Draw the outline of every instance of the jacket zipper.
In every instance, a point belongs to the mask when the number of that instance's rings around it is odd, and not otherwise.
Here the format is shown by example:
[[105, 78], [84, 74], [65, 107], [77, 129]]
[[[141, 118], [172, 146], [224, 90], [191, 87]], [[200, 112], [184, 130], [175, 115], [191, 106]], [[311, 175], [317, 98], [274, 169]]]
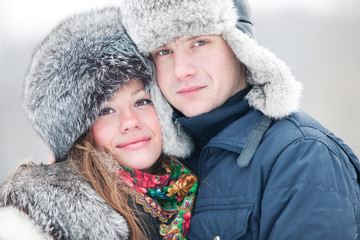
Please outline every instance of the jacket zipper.
[[181, 136], [181, 125], [182, 125], [178, 120], [178, 118], [176, 118], [174, 122], [177, 128], [177, 135], [180, 136]]

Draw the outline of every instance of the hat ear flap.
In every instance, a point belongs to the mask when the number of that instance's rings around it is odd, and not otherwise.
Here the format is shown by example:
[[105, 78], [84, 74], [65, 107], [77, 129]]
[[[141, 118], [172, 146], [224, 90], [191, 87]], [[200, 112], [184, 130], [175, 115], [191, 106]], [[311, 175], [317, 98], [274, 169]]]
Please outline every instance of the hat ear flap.
[[194, 147], [193, 142], [190, 136], [182, 130], [181, 126], [176, 126], [172, 120], [173, 110], [171, 106], [167, 101], [163, 95], [155, 79], [150, 87], [150, 94], [155, 108], [159, 118], [162, 132], [162, 143], [163, 153], [170, 156], [175, 156], [179, 158], [184, 158], [189, 157]]
[[239, 61], [243, 63], [247, 68], [247, 75], [246, 80], [248, 84], [252, 86], [251, 91], [247, 94], [246, 98], [251, 106], [260, 111], [269, 117], [276, 119], [279, 119], [287, 116], [294, 112], [298, 111], [300, 102], [302, 88], [302, 84], [296, 80], [285, 63], [264, 47], [258, 45], [258, 43], [248, 35], [239, 30], [234, 27], [232, 31], [226, 32], [222, 35], [231, 48]]

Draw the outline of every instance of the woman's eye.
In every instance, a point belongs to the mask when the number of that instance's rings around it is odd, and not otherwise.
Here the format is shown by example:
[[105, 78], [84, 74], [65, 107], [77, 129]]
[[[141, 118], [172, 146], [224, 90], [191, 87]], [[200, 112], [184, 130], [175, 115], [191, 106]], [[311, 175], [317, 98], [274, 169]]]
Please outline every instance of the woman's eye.
[[193, 46], [197, 47], [205, 44], [207, 42], [203, 40], [198, 40], [200, 41], [196, 41], [193, 45]]
[[135, 102], [135, 107], [143, 106], [148, 104], [152, 104], [152, 101], [149, 99], [142, 99]]
[[108, 115], [114, 112], [115, 111], [111, 108], [104, 108], [100, 111], [99, 116], [101, 116]]

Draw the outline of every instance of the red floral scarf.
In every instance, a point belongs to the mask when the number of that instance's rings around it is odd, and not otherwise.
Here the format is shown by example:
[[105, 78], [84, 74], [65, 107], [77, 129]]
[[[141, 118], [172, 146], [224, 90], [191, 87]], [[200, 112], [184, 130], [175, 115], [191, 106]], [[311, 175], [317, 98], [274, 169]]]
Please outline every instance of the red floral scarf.
[[152, 217], [157, 218], [161, 222], [158, 233], [165, 239], [187, 239], [186, 236], [188, 232], [196, 192], [198, 184], [197, 178], [187, 169], [176, 163], [167, 163], [163, 162], [162, 165], [166, 173], [163, 175], [154, 175], [131, 169], [123, 166], [118, 168], [119, 177], [131, 186], [136, 196], [136, 202], [144, 207], [145, 212], [150, 213]]

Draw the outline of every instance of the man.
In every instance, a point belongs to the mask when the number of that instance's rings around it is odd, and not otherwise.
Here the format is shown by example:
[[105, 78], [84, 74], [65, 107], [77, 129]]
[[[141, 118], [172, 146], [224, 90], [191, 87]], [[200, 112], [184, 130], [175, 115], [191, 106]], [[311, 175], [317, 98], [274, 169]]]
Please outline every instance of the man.
[[247, 1], [217, 0], [165, 0], [161, 1], [147, 0], [124, 0], [122, 8], [123, 22], [129, 34], [143, 54], [152, 57], [156, 66], [157, 80], [162, 92], [174, 109], [173, 118], [176, 123], [193, 136], [195, 144], [195, 151], [189, 162], [201, 181], [196, 201], [188, 239], [357, 239], [360, 227], [360, 203], [359, 184], [360, 164], [353, 152], [338, 138], [298, 108], [301, 86], [292, 76], [285, 64], [264, 48], [258, 46], [254, 38], [251, 18]]

